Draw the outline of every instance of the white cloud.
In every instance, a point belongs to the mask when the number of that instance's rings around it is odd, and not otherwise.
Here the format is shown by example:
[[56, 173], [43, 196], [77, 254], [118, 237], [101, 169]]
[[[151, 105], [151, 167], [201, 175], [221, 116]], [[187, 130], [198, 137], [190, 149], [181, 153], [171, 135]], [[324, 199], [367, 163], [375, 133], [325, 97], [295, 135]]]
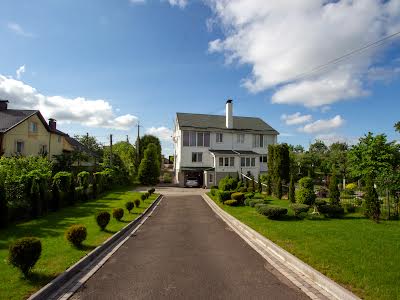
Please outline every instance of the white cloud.
[[49, 96], [41, 94], [33, 87], [13, 78], [4, 76], [0, 74], [0, 99], [8, 99], [10, 102], [10, 108], [37, 109], [47, 118], [51, 117], [56, 119], [60, 122], [76, 122], [87, 126], [107, 128], [121, 130], [127, 130], [137, 123], [137, 117], [129, 114], [118, 116], [114, 114], [112, 106], [108, 101], [101, 99], [95, 100], [87, 99], [83, 97], [71, 98], [60, 96]]
[[146, 0], [130, 0], [128, 1], [132, 4], [142, 4], [146, 3]]
[[18, 23], [10, 22], [7, 25], [8, 29], [14, 32], [15, 34], [26, 37], [33, 37], [35, 36], [31, 33], [24, 30]]
[[330, 133], [326, 134], [320, 134], [315, 137], [316, 140], [320, 140], [324, 142], [325, 144], [329, 146], [334, 143], [336, 142], [347, 143], [348, 145], [352, 145], [357, 143], [358, 142], [358, 138], [354, 137], [349, 137], [341, 135], [334, 133]]
[[25, 65], [23, 65], [19, 67], [16, 71], [16, 75], [17, 79], [20, 79], [23, 73], [25, 73], [26, 69]]
[[301, 115], [300, 111], [290, 115], [284, 114], [281, 117], [281, 119], [285, 121], [286, 125], [297, 125], [302, 124], [308, 122], [312, 120], [312, 116], [310, 115]]
[[183, 8], [187, 5], [188, 1], [186, 0], [168, 0], [168, 1], [171, 6], [177, 6], [181, 8]]
[[339, 115], [337, 115], [331, 119], [326, 119], [328, 120], [321, 119], [311, 123], [307, 124], [303, 127], [299, 128], [299, 131], [312, 134], [315, 133], [321, 133], [328, 132], [333, 131], [331, 130], [341, 127], [344, 123], [344, 119]]
[[159, 127], [151, 127], [146, 129], [146, 133], [149, 134], [157, 136], [160, 140], [165, 141], [172, 142], [172, 137], [173, 133], [171, 129], [170, 129], [166, 127], [163, 126]]
[[378, 51], [384, 51], [386, 45], [372, 48], [345, 61], [318, 72], [307, 78], [301, 78], [299, 75], [359, 47], [400, 30], [400, 0], [385, 1], [367, 0], [311, 1], [307, 0], [299, 1], [284, 0], [278, 1], [252, 0], [207, 0], [224, 31], [225, 37], [209, 42], [209, 51], [223, 53], [228, 63], [235, 62], [252, 67], [251, 74], [244, 81], [244, 86], [254, 93], [276, 87], [277, 91], [272, 98], [272, 103], [289, 104], [297, 104], [313, 107], [324, 106], [342, 100], [367, 95], [362, 82], [368, 69], [375, 61]]

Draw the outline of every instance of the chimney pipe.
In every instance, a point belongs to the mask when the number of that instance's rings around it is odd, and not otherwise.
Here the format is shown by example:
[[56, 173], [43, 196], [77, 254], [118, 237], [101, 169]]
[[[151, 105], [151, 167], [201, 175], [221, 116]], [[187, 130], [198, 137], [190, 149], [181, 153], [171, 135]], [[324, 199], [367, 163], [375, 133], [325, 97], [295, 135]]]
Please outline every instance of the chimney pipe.
[[55, 131], [56, 129], [56, 120], [52, 118], [50, 118], [49, 121], [49, 126], [52, 131]]
[[4, 111], [7, 110], [9, 101], [7, 100], [0, 100], [0, 111]]
[[233, 103], [232, 105], [233, 100], [229, 99], [226, 102], [226, 128], [231, 129], [233, 128]]

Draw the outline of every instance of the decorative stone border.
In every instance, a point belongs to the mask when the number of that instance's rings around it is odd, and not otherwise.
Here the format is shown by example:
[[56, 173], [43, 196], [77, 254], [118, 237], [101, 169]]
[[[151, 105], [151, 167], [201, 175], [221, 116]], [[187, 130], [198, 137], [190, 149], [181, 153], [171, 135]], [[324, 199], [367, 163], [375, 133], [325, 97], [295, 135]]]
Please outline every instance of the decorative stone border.
[[[110, 258], [112, 254], [118, 250], [125, 242], [146, 220], [152, 213], [162, 199], [163, 195], [160, 194], [153, 202], [143, 213], [112, 236], [72, 266], [34, 294], [29, 297], [28, 300], [55, 299], [68, 299], [77, 290]], [[70, 286], [69, 287], [70, 281], [78, 277], [83, 277], [77, 281], [77, 283]], [[131, 232], [129, 231], [134, 227], [135, 227]]]
[[359, 300], [360, 298], [302, 261], [263, 236], [224, 211], [207, 195], [203, 193], [203, 199], [220, 218], [224, 221], [255, 250], [274, 267], [312, 299], [328, 299], [351, 300]]

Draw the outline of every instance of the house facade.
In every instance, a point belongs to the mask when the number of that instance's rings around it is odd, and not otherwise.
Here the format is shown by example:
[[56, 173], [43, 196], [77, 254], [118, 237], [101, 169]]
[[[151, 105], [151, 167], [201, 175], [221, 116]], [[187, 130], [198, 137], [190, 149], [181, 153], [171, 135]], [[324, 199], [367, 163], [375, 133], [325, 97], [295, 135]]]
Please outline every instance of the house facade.
[[50, 159], [54, 159], [54, 155], [58, 155], [63, 153], [75, 151], [79, 145], [83, 147], [79, 142], [72, 138], [67, 134], [61, 131], [56, 128], [56, 120], [49, 118], [48, 124], [38, 110], [31, 110], [9, 109], [7, 100], [0, 100], [0, 156], [40, 156], [46, 156]]
[[209, 187], [216, 184], [227, 175], [235, 176], [239, 173], [253, 175], [256, 179], [261, 174], [267, 171], [267, 163], [268, 145], [277, 143], [278, 132], [260, 118], [233, 116], [233, 101], [229, 99], [226, 103], [226, 116], [182, 113], [177, 113], [174, 135], [175, 152], [174, 162], [175, 180], [179, 185], [184, 186], [187, 178], [197, 178], [202, 186]]

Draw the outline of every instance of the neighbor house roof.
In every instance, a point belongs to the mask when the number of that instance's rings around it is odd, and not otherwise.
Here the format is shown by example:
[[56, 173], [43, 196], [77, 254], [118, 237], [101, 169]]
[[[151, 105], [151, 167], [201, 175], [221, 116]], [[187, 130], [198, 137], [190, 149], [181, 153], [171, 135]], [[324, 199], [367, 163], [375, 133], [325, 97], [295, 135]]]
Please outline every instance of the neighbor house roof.
[[66, 140], [74, 149], [76, 151], [84, 152], [94, 157], [98, 158], [98, 156], [97, 154], [93, 152], [84, 145], [74, 138], [70, 137], [69, 135], [65, 135], [65, 138]]
[[[193, 114], [191, 113], [177, 113], [177, 120], [180, 127], [188, 127], [206, 129], [226, 129], [226, 117], [222, 115]], [[254, 131], [260, 131], [267, 132], [271, 134], [279, 134], [279, 132], [277, 131], [268, 124], [261, 119], [256, 117], [249, 117], [233, 116], [233, 128], [229, 130]]]
[[47, 123], [46, 123], [38, 110], [21, 110], [7, 109], [5, 110], [1, 110], [0, 113], [0, 132], [6, 132], [24, 121], [33, 115], [38, 114], [39, 118], [43, 121], [46, 127], [47, 128], [48, 128]]

